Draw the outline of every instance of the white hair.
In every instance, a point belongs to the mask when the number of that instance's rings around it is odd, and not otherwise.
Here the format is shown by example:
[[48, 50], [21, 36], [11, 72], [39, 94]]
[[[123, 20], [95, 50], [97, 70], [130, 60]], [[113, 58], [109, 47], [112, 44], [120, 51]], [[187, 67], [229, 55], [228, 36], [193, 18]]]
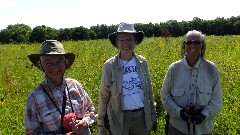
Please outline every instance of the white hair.
[[191, 34], [201, 37], [202, 41], [204, 41], [204, 34], [203, 36], [202, 32], [195, 30], [191, 30], [193, 31], [188, 31], [185, 37], [188, 37], [188, 35], [193, 35]]

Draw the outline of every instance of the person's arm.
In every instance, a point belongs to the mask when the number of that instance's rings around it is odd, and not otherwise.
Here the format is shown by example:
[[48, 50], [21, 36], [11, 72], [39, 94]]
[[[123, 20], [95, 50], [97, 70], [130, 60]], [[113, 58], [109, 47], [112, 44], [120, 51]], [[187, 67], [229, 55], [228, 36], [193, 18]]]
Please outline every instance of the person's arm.
[[34, 102], [35, 103], [31, 95], [27, 98], [25, 109], [24, 116], [24, 121], [25, 135], [42, 134], [43, 134], [43, 130], [42, 132], [37, 118], [37, 115], [35, 106]]
[[214, 71], [215, 71], [214, 75], [215, 77], [214, 84], [212, 92], [210, 101], [209, 102], [204, 108], [202, 111], [202, 113], [205, 117], [206, 115], [206, 119], [208, 118], [212, 118], [212, 119], [221, 112], [221, 111], [223, 104], [222, 91], [220, 82], [220, 78], [219, 71], [216, 66]]
[[184, 108], [179, 107], [174, 101], [171, 95], [171, 83], [175, 83], [171, 81], [174, 79], [171, 79], [172, 75], [172, 67], [170, 66], [165, 76], [163, 84], [161, 90], [161, 97], [164, 108], [171, 117], [176, 117], [180, 119], [181, 118], [180, 115], [180, 111]]
[[93, 105], [92, 101], [86, 92], [87, 91], [83, 91], [85, 92], [84, 101], [84, 106], [85, 110], [84, 110], [85, 112], [83, 116], [83, 117], [82, 121], [83, 119], [87, 124], [88, 126], [94, 122], [95, 121], [95, 117], [94, 113], [95, 109]]
[[150, 75], [148, 65], [146, 60], [146, 72], [149, 85], [149, 96], [151, 111], [153, 123], [154, 122], [156, 121], [156, 103], [154, 101], [154, 96], [152, 84]]
[[104, 119], [106, 115], [107, 111], [107, 105], [110, 99], [110, 92], [111, 78], [112, 72], [110, 63], [106, 62], [108, 63], [105, 63], [103, 68], [101, 80], [100, 87], [99, 95], [98, 112], [97, 125], [98, 123], [98, 134], [100, 135], [104, 134], [105, 130], [105, 126]]
[[[76, 97], [79, 97], [79, 101], [78, 101], [80, 106], [79, 107], [83, 109], [82, 112], [83, 114], [80, 115], [82, 116], [81, 120], [84, 120], [87, 124], [88, 126], [94, 122], [95, 120], [95, 116], [94, 111], [95, 113], [95, 108], [93, 104], [91, 99], [88, 94], [84, 89], [82, 85], [76, 80], [75, 79], [74, 84], [76, 86], [74, 86], [78, 92], [75, 93], [77, 93]], [[72, 96], [74, 96], [73, 94]]]
[[72, 92], [72, 97], [77, 97], [79, 104], [78, 108], [79, 108], [83, 109], [80, 111], [81, 115], [81, 118], [73, 122], [75, 123], [72, 123], [72, 132], [67, 133], [66, 135], [69, 134], [84, 134], [85, 131], [89, 126], [91, 124], [95, 121], [96, 121], [94, 113], [95, 109], [91, 99], [80, 83], [77, 80], [71, 79], [70, 78], [69, 85], [71, 88], [71, 85], [75, 88], [74, 91], [76, 90], [76, 92]]

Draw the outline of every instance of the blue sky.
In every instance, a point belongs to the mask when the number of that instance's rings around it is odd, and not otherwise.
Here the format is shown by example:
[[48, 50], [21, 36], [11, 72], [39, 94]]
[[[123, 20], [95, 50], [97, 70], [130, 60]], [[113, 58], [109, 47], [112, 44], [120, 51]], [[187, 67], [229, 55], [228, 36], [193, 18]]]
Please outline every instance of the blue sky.
[[148, 22], [156, 23], [165, 22], [169, 20], [186, 21], [191, 21], [195, 16], [205, 20], [212, 20], [218, 17], [230, 18], [232, 16], [236, 17], [240, 15], [240, 8], [238, 0], [190, 0], [0, 0], [0, 30], [6, 28], [10, 24], [22, 23], [28, 25], [33, 28], [40, 25], [45, 25], [56, 29], [63, 28], [70, 28], [82, 26], [88, 28], [91, 26], [95, 26], [98, 24], [115, 25], [121, 22], [136, 23], [150, 23]]

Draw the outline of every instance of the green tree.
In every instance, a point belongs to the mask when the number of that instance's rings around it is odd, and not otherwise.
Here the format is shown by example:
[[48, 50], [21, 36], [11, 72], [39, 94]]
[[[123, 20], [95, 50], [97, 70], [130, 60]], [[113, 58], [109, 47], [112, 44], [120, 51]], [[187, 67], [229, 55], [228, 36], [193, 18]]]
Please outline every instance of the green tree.
[[240, 34], [240, 20], [235, 22], [234, 21], [233, 27], [234, 31], [233, 34]]
[[7, 29], [3, 29], [0, 33], [0, 43], [4, 44], [8, 44], [9, 43], [9, 39], [11, 39], [11, 32]]
[[58, 40], [61, 41], [67, 41], [72, 40], [72, 36], [74, 31], [74, 28], [67, 28], [63, 29], [59, 29], [58, 33], [59, 31]]
[[88, 29], [82, 26], [74, 28], [73, 34], [72, 38], [74, 39], [72, 40], [88, 40], [89, 38], [87, 34], [87, 31]]
[[171, 36], [176, 37], [180, 36], [184, 34], [182, 29], [180, 23], [179, 23], [175, 20], [170, 20], [166, 22], [166, 26], [168, 29], [171, 35]]
[[32, 31], [31, 27], [27, 25], [23, 24], [16, 24], [14, 25], [8, 25], [7, 28], [6, 28], [2, 30], [0, 35], [0, 39], [2, 43], [27, 43], [29, 42], [29, 38]]
[[212, 22], [214, 22], [214, 26], [213, 26], [215, 29], [215, 35], [224, 35], [228, 33], [226, 32], [228, 28], [227, 25], [228, 24], [227, 20], [222, 17], [223, 18], [217, 18]]
[[93, 30], [89, 29], [88, 28], [87, 33], [88, 39], [94, 40], [95, 38], [96, 40], [96, 34]]
[[56, 29], [42, 25], [43, 26], [38, 26], [34, 28], [33, 28], [30, 38], [30, 42], [39, 42], [39, 43], [44, 41], [48, 39], [57, 39], [58, 35], [58, 31]]
[[[107, 25], [103, 24], [101, 25], [99, 25], [90, 27], [90, 30], [94, 31], [96, 34], [96, 39], [107, 39], [109, 34], [113, 32], [112, 29], [113, 31], [113, 27], [111, 26], [109, 30], [109, 27]], [[117, 29], [114, 30], [114, 31], [115, 32]]]

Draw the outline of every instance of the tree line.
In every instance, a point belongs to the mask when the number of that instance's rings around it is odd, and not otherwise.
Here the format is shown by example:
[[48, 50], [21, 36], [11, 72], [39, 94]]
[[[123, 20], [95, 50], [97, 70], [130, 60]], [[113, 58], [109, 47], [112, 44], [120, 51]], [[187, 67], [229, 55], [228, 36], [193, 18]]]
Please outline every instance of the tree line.
[[[95, 26], [91, 26], [90, 28], [86, 28], [82, 26], [78, 27], [70, 28], [65, 28], [57, 29], [53, 28], [43, 25], [34, 27], [33, 29], [29, 26], [25, 24], [17, 24], [13, 25], [9, 25], [4, 29], [0, 31], [0, 44], [4, 44], [15, 43], [17, 44], [22, 43], [36, 43], [34, 42], [40, 43], [47, 39], [56, 39], [60, 41], [67, 41], [74, 40], [72, 41], [83, 40], [87, 40], [104, 39], [108, 38], [108, 34], [115, 32], [117, 29], [118, 25], [112, 25], [108, 26], [104, 24]], [[146, 37], [162, 37], [160, 36], [166, 37], [170, 36], [175, 37], [186, 35], [187, 31], [195, 29], [200, 31], [204, 34], [209, 35], [217, 35], [215, 36], [224, 35], [240, 35], [240, 16], [234, 17], [233, 16], [227, 19], [223, 18], [217, 18], [213, 20], [204, 20], [197, 17], [194, 17], [192, 21], [186, 21], [178, 22], [175, 20], [170, 20], [165, 22], [155, 23], [147, 23], [149, 24], [137, 23], [135, 25], [135, 29], [139, 31], [143, 31]]]

